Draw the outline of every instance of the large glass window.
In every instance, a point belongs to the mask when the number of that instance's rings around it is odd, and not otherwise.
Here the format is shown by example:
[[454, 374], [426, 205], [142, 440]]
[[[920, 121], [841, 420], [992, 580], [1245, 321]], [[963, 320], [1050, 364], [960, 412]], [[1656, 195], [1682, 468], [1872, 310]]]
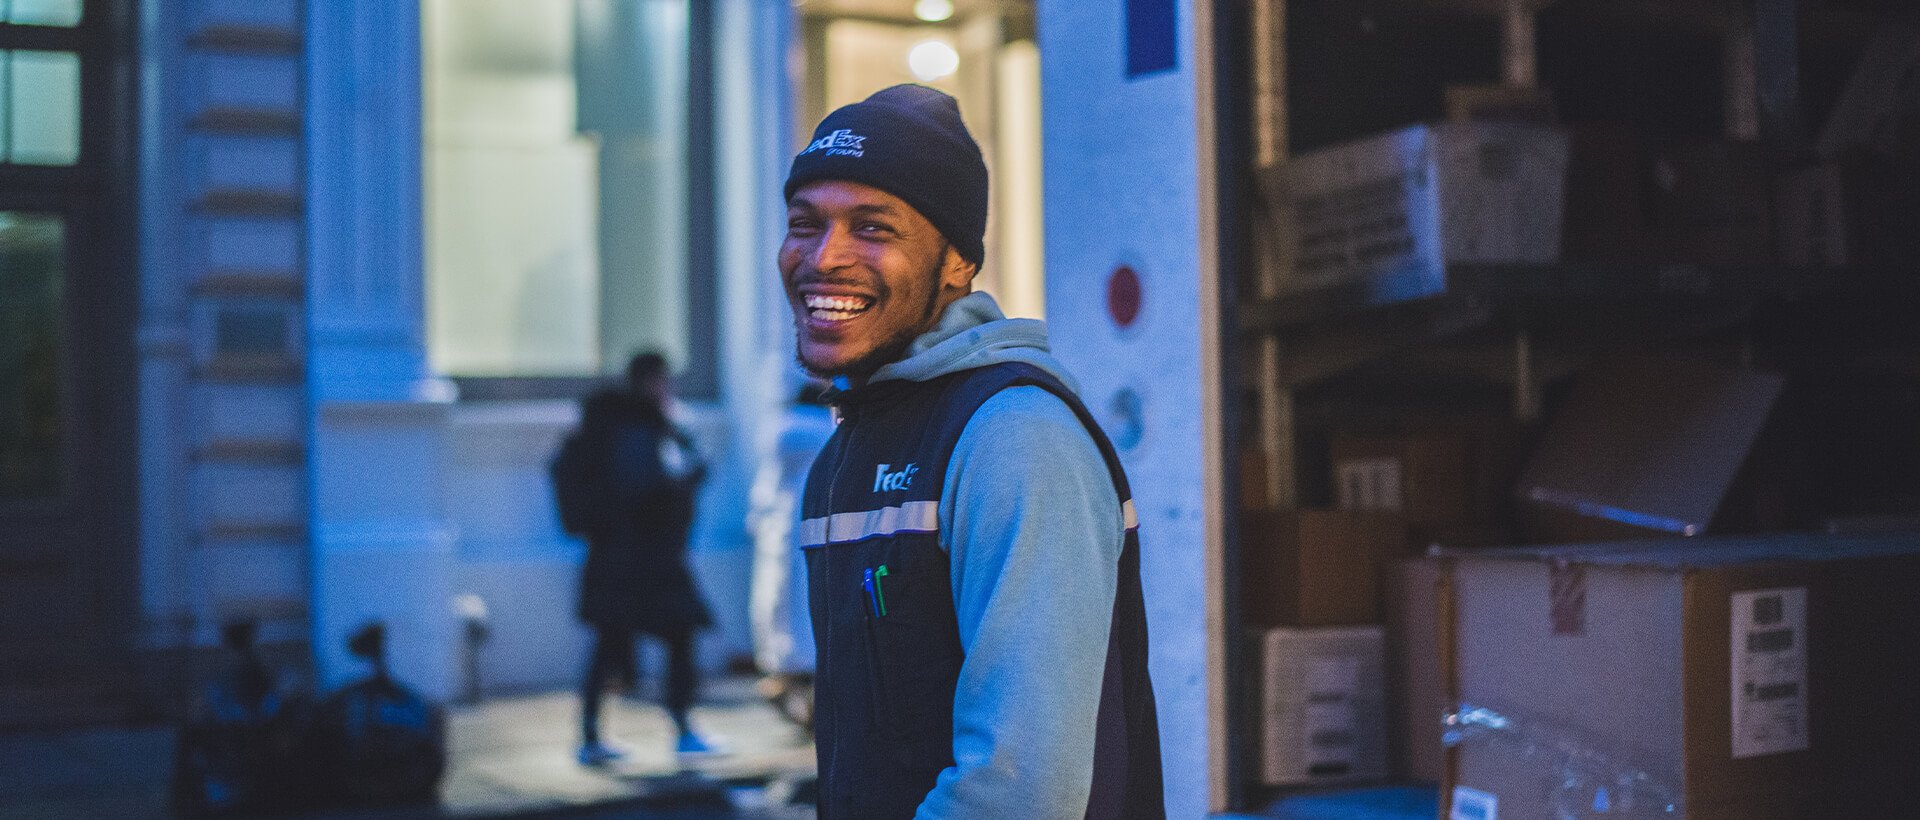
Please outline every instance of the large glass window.
[[425, 142], [430, 358], [437, 371], [456, 376], [499, 377], [583, 376], [618, 370], [638, 348], [656, 348], [686, 362], [686, 84], [687, 0], [427, 0], [424, 4]]
[[61, 465], [61, 305], [65, 276], [65, 246], [63, 222], [57, 215], [0, 210], [0, 500], [46, 497], [59, 494]]

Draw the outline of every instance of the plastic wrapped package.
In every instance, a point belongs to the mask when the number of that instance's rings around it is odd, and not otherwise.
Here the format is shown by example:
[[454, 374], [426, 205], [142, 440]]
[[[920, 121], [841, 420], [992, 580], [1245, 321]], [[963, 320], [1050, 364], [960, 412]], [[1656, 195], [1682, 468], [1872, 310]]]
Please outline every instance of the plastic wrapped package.
[[[1564, 820], [1592, 817], [1617, 818], [1653, 818], [1685, 815], [1679, 790], [1668, 776], [1648, 771], [1636, 764], [1632, 752], [1611, 747], [1583, 733], [1525, 716], [1464, 701], [1444, 717], [1444, 743], [1449, 747], [1480, 745], [1514, 761], [1520, 768], [1547, 773], [1540, 785], [1539, 806], [1513, 806], [1513, 793], [1498, 796], [1458, 782], [1451, 793], [1449, 818], [1492, 819], [1499, 816], [1544, 816]], [[1506, 805], [1496, 803], [1504, 797]]]

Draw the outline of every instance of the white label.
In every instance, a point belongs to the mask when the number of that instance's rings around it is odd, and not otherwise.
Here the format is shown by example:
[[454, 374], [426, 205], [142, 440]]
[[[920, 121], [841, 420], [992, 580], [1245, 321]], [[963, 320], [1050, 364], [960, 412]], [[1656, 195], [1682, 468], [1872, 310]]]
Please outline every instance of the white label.
[[1731, 595], [1731, 752], [1734, 759], [1809, 749], [1807, 673], [1807, 589], [1799, 587], [1738, 592]]
[[1404, 507], [1403, 480], [1401, 462], [1393, 458], [1367, 458], [1342, 461], [1336, 467], [1336, 507], [1345, 510], [1385, 511], [1400, 512]]
[[1359, 721], [1354, 697], [1359, 686], [1361, 661], [1351, 657], [1316, 656], [1307, 658], [1305, 721], [1307, 757], [1311, 764], [1338, 763], [1352, 763], [1355, 757]]
[[1494, 794], [1464, 786], [1455, 786], [1452, 792], [1451, 807], [1447, 820], [1497, 820], [1498, 812], [1498, 798]]

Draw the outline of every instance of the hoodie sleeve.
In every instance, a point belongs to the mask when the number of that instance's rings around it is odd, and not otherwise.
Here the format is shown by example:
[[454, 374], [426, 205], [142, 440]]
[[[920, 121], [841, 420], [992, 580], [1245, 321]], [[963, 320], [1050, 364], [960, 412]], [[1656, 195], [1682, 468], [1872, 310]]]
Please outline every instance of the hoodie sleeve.
[[954, 702], [954, 766], [942, 772], [915, 816], [921, 818], [1084, 818], [1092, 780], [1096, 720], [1123, 539], [1122, 513], [1110, 474], [1092, 438], [1066, 403], [1039, 387], [1016, 387], [999, 393], [981, 406], [963, 431], [949, 466], [941, 506], [943, 545], [949, 550], [953, 595], [965, 657]]

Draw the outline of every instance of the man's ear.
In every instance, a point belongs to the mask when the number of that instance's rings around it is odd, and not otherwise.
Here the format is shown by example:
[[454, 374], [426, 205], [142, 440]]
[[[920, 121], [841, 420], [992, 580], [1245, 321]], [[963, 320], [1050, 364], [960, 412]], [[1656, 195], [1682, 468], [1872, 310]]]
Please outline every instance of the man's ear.
[[966, 259], [949, 244], [946, 249], [940, 275], [941, 289], [957, 289], [963, 291], [971, 291], [972, 281], [979, 271], [979, 265]]

